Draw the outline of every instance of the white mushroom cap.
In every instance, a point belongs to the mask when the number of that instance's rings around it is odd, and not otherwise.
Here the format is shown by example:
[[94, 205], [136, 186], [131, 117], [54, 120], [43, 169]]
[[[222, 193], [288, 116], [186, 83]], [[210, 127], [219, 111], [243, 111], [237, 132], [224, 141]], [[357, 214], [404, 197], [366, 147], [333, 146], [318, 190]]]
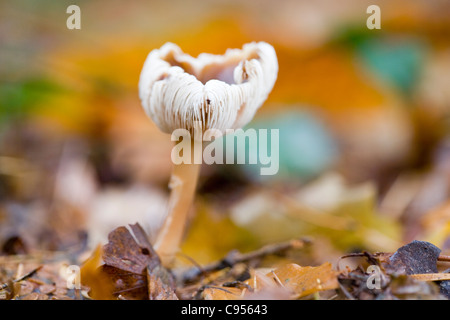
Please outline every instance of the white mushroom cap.
[[202, 53], [196, 59], [182, 52], [178, 46], [172, 43], [167, 43], [160, 48], [150, 52], [144, 64], [139, 83], [139, 93], [142, 104], [147, 114], [164, 133], [171, 133], [177, 129], [182, 128], [193, 132], [194, 126], [197, 121], [201, 121], [203, 131], [210, 129], [217, 129], [223, 132], [227, 129], [234, 129], [243, 127], [252, 119], [257, 110], [263, 103], [272, 89], [276, 80], [278, 71], [278, 64], [274, 47], [264, 42], [253, 42], [244, 45], [242, 49], [228, 49], [224, 55], [217, 55]]

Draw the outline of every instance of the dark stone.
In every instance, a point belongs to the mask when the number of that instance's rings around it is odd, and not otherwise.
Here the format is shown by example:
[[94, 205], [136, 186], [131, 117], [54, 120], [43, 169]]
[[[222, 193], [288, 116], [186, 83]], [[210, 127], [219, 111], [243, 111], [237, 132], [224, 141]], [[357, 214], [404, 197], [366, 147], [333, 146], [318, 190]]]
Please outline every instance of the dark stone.
[[428, 242], [414, 240], [414, 241], [398, 249], [390, 258], [390, 265], [398, 272], [405, 272], [407, 275], [429, 273], [437, 273], [437, 260], [441, 251], [439, 248]]
[[[437, 261], [441, 251], [439, 248], [428, 242], [416, 240], [398, 249], [390, 258], [390, 267], [399, 272], [404, 272], [408, 275], [417, 274], [434, 273], [438, 273], [437, 266]], [[440, 292], [450, 300], [450, 281], [440, 281]]]

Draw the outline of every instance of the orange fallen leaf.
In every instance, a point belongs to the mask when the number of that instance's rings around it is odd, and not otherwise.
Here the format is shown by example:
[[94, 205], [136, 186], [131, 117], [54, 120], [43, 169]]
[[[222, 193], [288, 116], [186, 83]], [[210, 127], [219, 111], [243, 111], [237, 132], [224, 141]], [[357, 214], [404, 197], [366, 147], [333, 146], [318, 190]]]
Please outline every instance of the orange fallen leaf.
[[100, 267], [102, 263], [102, 256], [103, 252], [101, 244], [99, 245], [92, 254], [83, 264], [80, 271], [81, 281], [82, 284], [90, 288], [90, 292], [89, 293], [91, 297], [96, 300], [111, 300], [116, 298], [110, 293], [114, 290], [113, 289], [111, 282], [108, 278], [105, 273], [101, 271]]
[[303, 267], [296, 264], [288, 264], [277, 269], [267, 274], [267, 276], [272, 277], [276, 282], [296, 295], [297, 298], [303, 297], [316, 292], [338, 288], [337, 272], [333, 270], [331, 264], [327, 262], [317, 267]]

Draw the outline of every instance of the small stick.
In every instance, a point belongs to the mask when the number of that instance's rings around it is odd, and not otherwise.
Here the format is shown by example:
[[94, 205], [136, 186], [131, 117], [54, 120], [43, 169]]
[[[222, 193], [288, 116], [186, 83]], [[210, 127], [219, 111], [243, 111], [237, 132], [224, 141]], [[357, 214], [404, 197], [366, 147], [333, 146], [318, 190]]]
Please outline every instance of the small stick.
[[198, 289], [194, 297], [195, 300], [200, 300], [201, 298], [201, 294], [207, 289], [219, 290], [231, 295], [238, 296], [238, 295], [222, 287], [210, 285], [204, 285]]
[[44, 266], [40, 266], [38, 267], [21, 277], [17, 279], [13, 280], [13, 282], [19, 282], [27, 279], [28, 278], [29, 278], [39, 271]]
[[[388, 257], [393, 255], [393, 253], [383, 253], [379, 252], [374, 254], [370, 254], [367, 252], [359, 252], [357, 253], [351, 253], [341, 256], [338, 261], [337, 265], [337, 269], [340, 270], [340, 263], [343, 259], [355, 257], [366, 257], [371, 263], [378, 264], [378, 262], [372, 259], [379, 257], [382, 257], [383, 255]], [[450, 262], [450, 256], [446, 255], [439, 255], [437, 259], [438, 262]]]
[[431, 273], [427, 274], [415, 274], [409, 275], [416, 280], [421, 281], [441, 281], [450, 280], [450, 273]]
[[232, 250], [226, 257], [221, 260], [217, 261], [205, 266], [201, 269], [197, 268], [190, 269], [186, 271], [183, 277], [184, 282], [190, 282], [196, 280], [197, 278], [228, 267], [231, 267], [239, 263], [247, 262], [253, 260], [262, 258], [269, 255], [274, 255], [283, 253], [291, 249], [299, 249], [311, 243], [309, 239], [296, 239], [276, 244], [270, 244], [251, 252], [243, 254]]

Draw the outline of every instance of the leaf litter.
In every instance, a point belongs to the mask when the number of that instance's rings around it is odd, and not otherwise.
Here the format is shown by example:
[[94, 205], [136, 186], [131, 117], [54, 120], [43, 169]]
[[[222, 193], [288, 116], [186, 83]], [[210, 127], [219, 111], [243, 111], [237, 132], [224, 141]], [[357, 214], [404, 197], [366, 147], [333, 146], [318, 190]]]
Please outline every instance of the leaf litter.
[[[0, 296], [4, 299], [32, 300], [65, 299], [172, 300], [178, 299], [213, 300], [266, 299], [281, 299], [285, 300], [300, 299], [446, 299], [450, 298], [450, 273], [448, 268], [450, 257], [441, 254], [441, 250], [429, 242], [413, 241], [393, 252], [358, 252], [341, 256], [336, 265], [328, 262], [315, 266], [303, 266], [286, 259], [291, 251], [305, 255], [314, 242], [308, 238], [296, 239], [267, 245], [253, 251], [243, 253], [233, 250], [222, 259], [205, 265], [168, 269], [161, 266], [161, 261], [148, 240], [148, 236], [139, 224], [117, 227], [109, 235], [107, 244], [97, 247], [83, 263], [81, 269], [81, 287], [77, 289], [67, 289], [67, 279], [61, 276], [67, 267], [66, 256], [51, 256], [42, 257], [30, 256], [28, 262], [17, 263], [12, 256], [0, 257], [5, 265], [18, 266], [13, 275], [4, 267], [1, 279]], [[342, 264], [350, 260], [357, 260], [357, 263]], [[264, 260], [275, 266], [268, 267]], [[369, 266], [377, 266], [371, 272]]]
[[[450, 169], [449, 95], [445, 93], [450, 63], [445, 35], [449, 25], [445, 10], [433, 10], [433, 3], [423, 2], [408, 17], [408, 24], [404, 25], [404, 12], [393, 5], [389, 25], [414, 32], [419, 25], [425, 32], [410, 39], [388, 32], [375, 40], [365, 29], [345, 30], [337, 38], [327, 39], [325, 33], [318, 33], [305, 48], [299, 42], [309, 38], [297, 28], [283, 28], [284, 37], [266, 28], [266, 17], [250, 13], [244, 23], [253, 25], [251, 32], [245, 32], [238, 21], [222, 21], [195, 19], [202, 28], [181, 30], [173, 39], [189, 52], [220, 51], [262, 36], [275, 44], [281, 67], [279, 80], [263, 111], [272, 125], [277, 122], [285, 129], [292, 125], [291, 114], [301, 118], [289, 132], [310, 136], [304, 143], [285, 141], [293, 147], [281, 151], [280, 169], [289, 172], [287, 180], [256, 183], [249, 167], [210, 166], [203, 171], [195, 212], [179, 258], [188, 264], [164, 270], [146, 239], [152, 237], [164, 212], [166, 182], [172, 166], [168, 159], [173, 144], [145, 119], [136, 97], [135, 86], [142, 59], [158, 42], [151, 36], [145, 46], [131, 35], [137, 30], [115, 36], [107, 50], [98, 55], [84, 42], [65, 37], [59, 50], [44, 45], [43, 66], [54, 66], [55, 61], [64, 62], [67, 72], [29, 73], [35, 57], [10, 65], [11, 71], [24, 76], [16, 81], [2, 83], [0, 94], [6, 107], [0, 110], [0, 289], [0, 299], [316, 299], [441, 299], [449, 297]], [[57, 30], [30, 34], [28, 52], [35, 52], [33, 45], [51, 38]], [[339, 153], [330, 152], [327, 140], [313, 134], [316, 120], [323, 124], [319, 129], [334, 139]], [[72, 289], [68, 285], [72, 265], [81, 265], [81, 287]], [[398, 81], [395, 86], [375, 81], [374, 63], [383, 67], [381, 76]], [[273, 12], [295, 12], [294, 2], [275, 3]], [[398, 78], [398, 68], [384, 68], [401, 55], [407, 63], [399, 63], [402, 73], [414, 77]], [[27, 19], [30, 30], [42, 30], [42, 20]], [[281, 27], [298, 21], [279, 14]], [[418, 89], [408, 97], [394, 87]], [[386, 43], [407, 44], [401, 47], [385, 50]], [[138, 226], [120, 227], [139, 220], [147, 235]], [[423, 76], [416, 75], [416, 66], [423, 68]], [[304, 242], [299, 236], [312, 238], [309, 243]], [[338, 13], [336, 22], [346, 22]], [[138, 6], [134, 10], [150, 13]], [[337, 164], [328, 163], [336, 156]], [[430, 54], [422, 57], [425, 48]]]

